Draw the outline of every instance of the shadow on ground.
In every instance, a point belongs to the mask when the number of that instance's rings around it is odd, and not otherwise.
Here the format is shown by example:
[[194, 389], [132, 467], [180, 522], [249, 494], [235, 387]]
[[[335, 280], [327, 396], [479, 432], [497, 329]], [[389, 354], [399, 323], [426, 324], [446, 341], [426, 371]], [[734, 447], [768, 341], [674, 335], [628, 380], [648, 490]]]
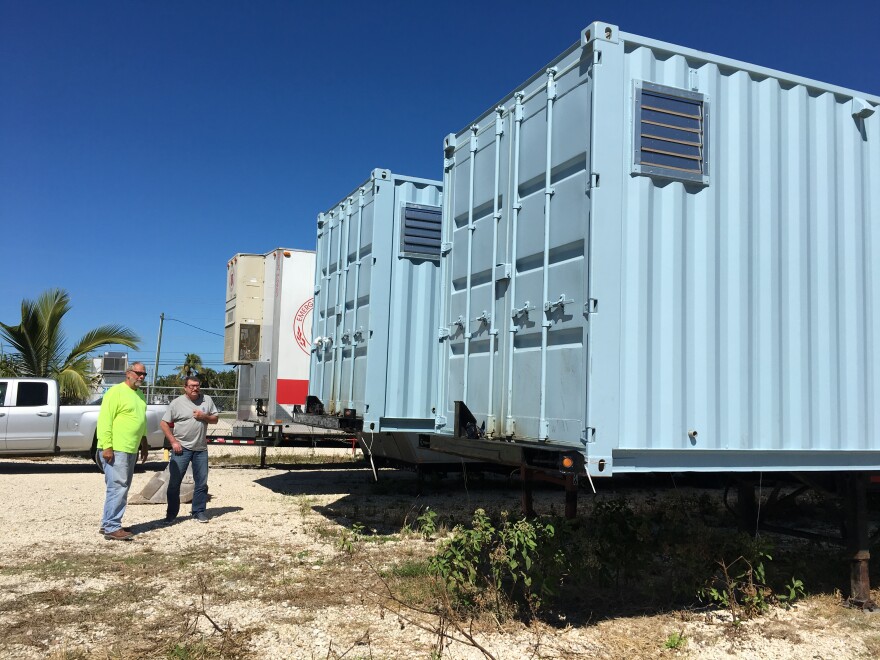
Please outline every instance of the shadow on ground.
[[[53, 462], [52, 458], [43, 458], [8, 460], [0, 460], [0, 475], [31, 474], [77, 474], [92, 473], [101, 474], [101, 471], [93, 461], [85, 457], [75, 463], [66, 462], [62, 463]], [[161, 472], [167, 465], [167, 461], [149, 461], [143, 464], [138, 463], [135, 469], [135, 473], [150, 472]]]

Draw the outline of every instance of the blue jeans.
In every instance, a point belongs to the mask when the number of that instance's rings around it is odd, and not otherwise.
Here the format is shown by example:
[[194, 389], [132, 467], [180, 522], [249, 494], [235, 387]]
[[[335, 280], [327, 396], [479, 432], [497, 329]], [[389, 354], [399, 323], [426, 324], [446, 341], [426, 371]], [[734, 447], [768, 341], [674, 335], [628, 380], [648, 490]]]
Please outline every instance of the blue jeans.
[[195, 515], [206, 511], [207, 493], [208, 461], [208, 450], [194, 451], [184, 448], [182, 454], [171, 453], [169, 463], [170, 478], [167, 493], [167, 507], [166, 518], [173, 518], [177, 516], [180, 508], [180, 485], [189, 465], [192, 465], [194, 485], [191, 513]]
[[105, 501], [101, 525], [106, 534], [122, 529], [122, 520], [127, 504], [127, 496], [131, 485], [137, 457], [136, 453], [127, 453], [114, 451], [114, 458], [112, 464], [105, 461], [102, 454], [102, 450], [98, 449], [97, 452], [104, 474], [106, 489]]

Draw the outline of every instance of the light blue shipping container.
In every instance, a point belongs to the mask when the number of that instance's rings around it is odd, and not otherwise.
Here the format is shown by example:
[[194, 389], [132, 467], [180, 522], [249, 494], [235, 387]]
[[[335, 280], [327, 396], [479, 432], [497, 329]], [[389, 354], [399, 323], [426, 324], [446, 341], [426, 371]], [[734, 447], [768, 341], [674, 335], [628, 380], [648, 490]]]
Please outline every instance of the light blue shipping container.
[[425, 432], [433, 430], [438, 366], [436, 328], [438, 324], [439, 266], [442, 189], [440, 182], [398, 175], [386, 169], [375, 169], [369, 179], [318, 218], [313, 325], [313, 346], [310, 367], [310, 393], [322, 401], [326, 415], [339, 416], [348, 408], [362, 422], [366, 434], [402, 429]]
[[[880, 266], [880, 140], [880, 98], [619, 31], [617, 26], [596, 22], [583, 29], [580, 40], [466, 128], [446, 138], [441, 273], [439, 398], [433, 447], [471, 457], [517, 463], [570, 452], [592, 477], [640, 471], [880, 470]], [[466, 413], [455, 409], [462, 401], [483, 433], [465, 429]]]

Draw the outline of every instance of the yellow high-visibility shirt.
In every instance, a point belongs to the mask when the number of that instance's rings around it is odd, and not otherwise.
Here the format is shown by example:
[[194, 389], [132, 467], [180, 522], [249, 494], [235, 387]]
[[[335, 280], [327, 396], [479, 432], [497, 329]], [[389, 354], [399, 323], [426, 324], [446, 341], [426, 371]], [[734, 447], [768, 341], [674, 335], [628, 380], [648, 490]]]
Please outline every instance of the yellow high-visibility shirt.
[[97, 448], [102, 449], [110, 447], [115, 451], [136, 454], [142, 437], [146, 435], [146, 403], [144, 395], [140, 390], [132, 389], [125, 383], [120, 383], [110, 388], [105, 394], [99, 412], [97, 427]]

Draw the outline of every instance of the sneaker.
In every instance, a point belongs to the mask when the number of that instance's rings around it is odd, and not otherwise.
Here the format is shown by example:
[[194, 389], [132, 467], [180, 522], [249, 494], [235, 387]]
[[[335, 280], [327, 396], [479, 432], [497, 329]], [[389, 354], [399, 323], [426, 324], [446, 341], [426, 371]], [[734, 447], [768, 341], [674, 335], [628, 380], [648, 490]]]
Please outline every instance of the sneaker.
[[131, 532], [128, 532], [123, 529], [118, 529], [116, 531], [104, 534], [104, 539], [109, 540], [128, 541], [132, 539], [133, 535]]
[[192, 515], [193, 519], [200, 523], [208, 523], [209, 520], [205, 512], [199, 512]]
[[[99, 534], [104, 535], [106, 534], [104, 527], [100, 527], [99, 530]], [[126, 532], [132, 533], [132, 532], [131, 528], [129, 528], [123, 527], [122, 530]]]

